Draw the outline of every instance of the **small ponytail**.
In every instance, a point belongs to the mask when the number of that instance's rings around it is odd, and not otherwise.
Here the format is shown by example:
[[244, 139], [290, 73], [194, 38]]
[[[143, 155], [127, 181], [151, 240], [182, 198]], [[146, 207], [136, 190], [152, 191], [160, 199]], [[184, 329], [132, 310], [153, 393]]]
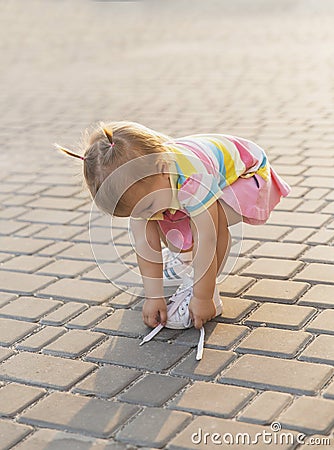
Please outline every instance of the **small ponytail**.
[[101, 128], [104, 135], [107, 139], [111, 147], [112, 147], [116, 144], [113, 141], [113, 135], [112, 131], [110, 131], [104, 126], [101, 127]]
[[86, 160], [86, 157], [84, 156], [79, 155], [63, 147], [62, 147], [55, 143], [54, 146], [59, 150], [71, 156], [78, 158], [82, 160]]

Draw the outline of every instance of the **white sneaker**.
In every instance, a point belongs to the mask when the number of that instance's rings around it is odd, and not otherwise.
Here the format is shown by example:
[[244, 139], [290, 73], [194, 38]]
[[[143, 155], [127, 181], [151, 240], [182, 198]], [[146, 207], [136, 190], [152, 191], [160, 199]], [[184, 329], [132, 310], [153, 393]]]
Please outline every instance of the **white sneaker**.
[[166, 286], [178, 286], [182, 283], [183, 279], [186, 275], [192, 275], [193, 270], [191, 264], [187, 264], [179, 258], [178, 253], [174, 253], [167, 247], [162, 249], [163, 265], [163, 284]]
[[[186, 275], [183, 282], [170, 299], [169, 303], [167, 305], [167, 317], [166, 328], [177, 329], [184, 329], [191, 328], [193, 325], [189, 311], [189, 303], [193, 293], [193, 279], [188, 275]], [[203, 325], [200, 330], [200, 337], [198, 342], [196, 360], [202, 359], [204, 344], [205, 331]], [[215, 285], [214, 297], [214, 301], [216, 308], [216, 312], [215, 317], [222, 313], [222, 304], [217, 287]], [[160, 324], [147, 334], [141, 342], [140, 345], [151, 340], [164, 326]]]

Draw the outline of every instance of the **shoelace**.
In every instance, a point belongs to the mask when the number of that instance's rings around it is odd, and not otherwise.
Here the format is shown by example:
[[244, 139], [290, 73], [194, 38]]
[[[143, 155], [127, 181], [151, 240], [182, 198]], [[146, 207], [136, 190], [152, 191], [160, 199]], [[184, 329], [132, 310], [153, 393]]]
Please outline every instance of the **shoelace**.
[[[202, 359], [204, 347], [205, 331], [204, 327], [202, 326], [200, 330], [200, 335], [198, 343], [197, 348], [196, 360], [200, 360]], [[143, 345], [144, 343], [148, 342], [156, 335], [157, 335], [164, 326], [161, 324], [159, 324], [150, 332], [146, 335], [140, 343], [139, 345]], [[179, 299], [174, 302], [172, 303], [174, 303], [170, 308], [168, 312], [171, 315], [176, 311], [184, 300], [184, 297], [180, 297]], [[177, 293], [180, 289], [181, 285], [176, 292]]]

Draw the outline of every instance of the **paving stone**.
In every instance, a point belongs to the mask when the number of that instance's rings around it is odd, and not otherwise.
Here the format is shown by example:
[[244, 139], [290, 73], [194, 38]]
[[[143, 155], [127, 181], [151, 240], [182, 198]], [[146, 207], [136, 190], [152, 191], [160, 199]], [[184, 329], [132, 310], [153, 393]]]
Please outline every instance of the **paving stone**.
[[324, 391], [323, 393], [323, 397], [331, 399], [334, 399], [334, 381], [332, 381], [327, 387]]
[[313, 336], [309, 333], [298, 331], [283, 330], [272, 328], [265, 328], [261, 327], [252, 331], [250, 335], [245, 338], [237, 347], [235, 351], [242, 353], [248, 353], [261, 354], [271, 356], [277, 356], [283, 358], [293, 358], [306, 344]]
[[113, 285], [74, 279], [62, 279], [52, 284], [45, 289], [39, 291], [39, 295], [43, 297], [52, 297], [64, 300], [74, 300], [78, 302], [82, 302], [94, 305], [103, 303], [109, 299], [120, 290]]
[[181, 378], [157, 374], [147, 374], [146, 376], [138, 381], [122, 394], [118, 396], [118, 400], [141, 405], [152, 406], [161, 406], [177, 393], [179, 391], [187, 385], [188, 380]]
[[18, 206], [16, 207], [17, 206], [10, 207], [12, 206], [7, 206], [6, 209], [0, 211], [0, 218], [1, 220], [14, 219], [14, 218], [19, 219], [17, 218], [21, 219], [21, 218], [27, 210], [26, 208]]
[[283, 279], [287, 279], [293, 276], [298, 271], [302, 268], [304, 264], [298, 261], [287, 260], [268, 258], [258, 258], [249, 266], [245, 269], [242, 270], [242, 275], [246, 275], [260, 277], [274, 278]]
[[301, 258], [303, 260], [313, 262], [326, 262], [330, 263], [330, 262], [334, 263], [334, 247], [323, 245], [320, 245], [313, 247], [306, 252]]
[[14, 354], [14, 352], [12, 350], [0, 347], [0, 363]]
[[58, 356], [71, 357], [73, 358], [78, 357], [85, 353], [92, 347], [100, 341], [105, 337], [103, 334], [90, 331], [76, 330], [71, 330], [66, 333], [62, 335], [56, 340], [44, 347], [42, 351], [43, 353]]
[[20, 441], [26, 436], [33, 431], [33, 428], [16, 423], [3, 420], [0, 420], [0, 440], [3, 450], [8, 450]]
[[[2, 269], [7, 270], [18, 272], [26, 272], [33, 273], [37, 271], [41, 268], [51, 263], [53, 261], [49, 258], [43, 257], [39, 257], [35, 255], [31, 256], [27, 255], [23, 255], [13, 258], [2, 265]], [[20, 276], [20, 274], [17, 275]]]
[[34, 238], [39, 238], [57, 240], [66, 240], [64, 241], [71, 240], [75, 236], [82, 232], [84, 229], [83, 227], [64, 225], [60, 227], [56, 225], [49, 225], [39, 232], [35, 234]]
[[334, 240], [334, 232], [331, 230], [323, 229], [313, 234], [307, 239], [306, 243], [309, 244], [315, 245], [319, 244], [328, 244]]
[[70, 328], [87, 329], [92, 327], [98, 322], [104, 318], [107, 314], [111, 312], [111, 308], [109, 307], [95, 306], [91, 306], [91, 307], [67, 323], [65, 327]]
[[324, 310], [311, 322], [309, 324], [306, 329], [311, 332], [313, 333], [322, 334], [334, 334], [334, 310]]
[[320, 308], [334, 308], [334, 286], [317, 284], [310, 289], [298, 302], [298, 304], [308, 306], [312, 306]]
[[45, 210], [41, 208], [36, 208], [29, 211], [24, 214], [21, 214], [19, 218], [20, 221], [35, 223], [55, 224], [60, 225], [64, 225], [68, 224], [81, 216], [81, 214], [77, 212], [68, 211], [60, 210], [48, 210], [48, 214], [45, 214]]
[[38, 426], [40, 426], [83, 433], [102, 438], [107, 438], [113, 435], [115, 430], [119, 427], [132, 416], [138, 412], [139, 408], [133, 405], [122, 403], [123, 404], [100, 399], [91, 399], [66, 393], [54, 392], [20, 416], [19, 422]]
[[8, 220], [4, 221], [0, 221], [0, 234], [3, 235], [10, 235], [15, 233], [18, 231], [23, 229], [27, 227], [27, 224], [21, 223], [14, 220]]
[[268, 326], [297, 330], [304, 326], [305, 323], [316, 313], [316, 309], [311, 307], [302, 307], [298, 305], [287, 305], [272, 303], [263, 304], [245, 320], [245, 324], [250, 325], [256, 325], [256, 326], [264, 324]]
[[56, 326], [62, 325], [77, 315], [82, 311], [86, 310], [89, 306], [74, 302], [70, 302], [65, 304], [56, 310], [48, 314], [47, 316], [40, 320], [41, 325], [42, 324]]
[[196, 361], [196, 351], [191, 352], [182, 362], [178, 364], [172, 369], [171, 374], [186, 377], [197, 380], [212, 380], [229, 364], [236, 358], [236, 354], [230, 351], [217, 350], [206, 348], [200, 361]]
[[183, 356], [188, 352], [189, 347], [157, 341], [151, 341], [141, 346], [139, 345], [140, 341], [136, 339], [124, 337], [111, 337], [101, 345], [87, 354], [85, 359], [89, 361], [109, 363], [117, 364], [123, 366], [130, 366], [138, 369], [142, 369], [158, 371], [166, 370], [177, 362]]
[[66, 329], [61, 327], [54, 327], [48, 326], [37, 332], [33, 334], [16, 345], [16, 349], [21, 350], [32, 351], [39, 352], [42, 348], [50, 343], [66, 332]]
[[313, 188], [315, 189], [311, 189], [304, 197], [304, 198], [311, 199], [320, 199], [324, 197], [329, 191], [328, 189], [320, 188]]
[[256, 281], [254, 278], [243, 276], [234, 275], [230, 275], [225, 278], [223, 282], [217, 285], [220, 294], [230, 296], [238, 296], [249, 287]]
[[221, 295], [221, 299], [223, 306], [222, 315], [215, 318], [214, 321], [220, 321], [230, 323], [238, 322], [244, 317], [253, 309], [256, 307], [257, 303], [254, 301], [238, 298], [222, 297]]
[[[205, 347], [224, 350], [229, 349], [250, 331], [248, 327], [241, 325], [236, 325], [224, 323], [207, 322], [204, 326], [205, 328]], [[197, 346], [199, 335], [199, 330], [192, 328], [184, 331], [176, 338], [176, 343], [184, 345]]]
[[128, 266], [124, 264], [120, 263], [104, 263], [106, 264], [101, 263], [98, 266], [82, 275], [82, 279], [93, 280], [103, 281], [108, 280], [117, 280], [118, 277], [128, 270]]
[[125, 254], [129, 252], [129, 248], [118, 246], [117, 249], [117, 253], [115, 247], [111, 245], [94, 244], [92, 249], [91, 243], [78, 243], [73, 245], [58, 255], [62, 258], [65, 259], [83, 260], [95, 262], [95, 260], [99, 262], [117, 263]]
[[310, 237], [314, 232], [315, 231], [309, 228], [305, 228], [297, 227], [299, 228], [295, 228], [282, 239], [283, 242], [291, 242], [302, 243], [306, 241], [306, 239]]
[[39, 320], [44, 315], [60, 306], [61, 306], [61, 302], [55, 301], [56, 300], [41, 299], [34, 297], [21, 297], [14, 300], [8, 304], [0, 308], [0, 317], [6, 317], [15, 319], [35, 322]]
[[267, 241], [276, 241], [280, 239], [292, 229], [289, 227], [278, 226], [262, 225], [255, 226], [247, 224], [244, 224], [243, 227], [244, 239], [256, 239], [260, 241], [266, 240]]
[[53, 257], [57, 255], [66, 249], [70, 248], [73, 244], [69, 242], [55, 242], [55, 243], [47, 247], [39, 252], [39, 256]]
[[142, 372], [136, 370], [123, 367], [119, 367], [112, 365], [107, 365], [101, 367], [75, 386], [72, 390], [75, 393], [86, 395], [92, 395], [103, 398], [109, 398], [116, 395], [140, 376]]
[[334, 424], [334, 402], [328, 400], [317, 398], [312, 398], [303, 396], [295, 400], [292, 405], [279, 416], [279, 422], [284, 426], [290, 429], [301, 431], [306, 434], [319, 433], [327, 434]]
[[56, 450], [126, 450], [125, 445], [120, 443], [111, 442], [107, 445], [106, 441], [88, 436], [65, 432], [57, 430], [43, 429], [39, 429], [18, 445], [17, 449], [22, 450], [35, 450], [39, 449]]
[[138, 445], [144, 445], [150, 447], [161, 448], [168, 443], [169, 440], [185, 426], [191, 421], [191, 414], [177, 411], [170, 411], [160, 408], [147, 408], [131, 422], [124, 427], [121, 431], [116, 434], [116, 439], [122, 442]]
[[315, 395], [329, 379], [333, 373], [333, 368], [328, 365], [320, 364], [256, 355], [243, 355], [234, 363], [232, 367], [227, 369], [218, 381], [224, 383], [269, 390], [268, 389], [291, 393], [311, 395]]
[[268, 242], [263, 244], [258, 248], [252, 252], [252, 255], [256, 257], [280, 258], [287, 259], [297, 259], [308, 247], [305, 245], [294, 243], [270, 242]]
[[45, 191], [43, 197], [36, 198], [31, 201], [28, 200], [27, 205], [28, 207], [49, 210], [61, 210], [72, 211], [77, 209], [87, 202], [84, 200], [73, 198], [57, 198], [53, 197], [51, 198], [45, 195], [46, 193]]
[[301, 186], [315, 187], [332, 188], [333, 184], [333, 180], [332, 177], [326, 177], [322, 176], [320, 177], [316, 176], [318, 177], [307, 177], [301, 182]]
[[331, 217], [330, 215], [326, 214], [300, 213], [302, 212], [289, 212], [273, 211], [270, 217], [267, 222], [270, 225], [278, 225], [282, 224], [294, 227], [302, 226], [306, 227], [315, 228], [320, 227], [326, 223]]
[[[12, 292], [16, 294], [29, 295], [42, 288], [57, 280], [56, 278], [52, 277], [21, 273], [18, 275], [17, 273], [3, 270], [0, 270], [0, 286], [3, 291]], [[19, 277], [19, 283], [17, 282]]]
[[271, 424], [280, 413], [287, 405], [293, 401], [293, 396], [289, 394], [277, 392], [265, 391], [258, 396], [251, 404], [244, 409], [238, 418], [238, 420], [245, 422], [255, 423], [262, 424]]
[[309, 200], [302, 202], [302, 204], [295, 210], [298, 212], [317, 212], [321, 211], [321, 213], [325, 213], [330, 212], [325, 209], [323, 209], [326, 205], [326, 201], [322, 200]]
[[[200, 448], [204, 448], [208, 450], [212, 450], [226, 445], [234, 449], [248, 448], [252, 443], [256, 442], [256, 448], [260, 450], [264, 450], [268, 448], [268, 443], [263, 442], [263, 435], [264, 431], [268, 433], [272, 434], [271, 428], [262, 425], [250, 424], [228, 419], [219, 418], [208, 416], [201, 416], [195, 418], [182, 432], [172, 439], [168, 446], [168, 450], [194, 450]], [[284, 450], [292, 450], [295, 445], [290, 443], [282, 442], [284, 443], [275, 445], [275, 449]]]
[[45, 355], [32, 353], [22, 352], [3, 362], [0, 367], [0, 379], [15, 381], [22, 383], [55, 389], [68, 389], [92, 371], [96, 366], [90, 363], [77, 360], [73, 360]]
[[32, 238], [24, 238], [5, 236], [7, 237], [0, 236], [0, 246], [1, 252], [9, 253], [22, 254], [33, 254], [54, 243], [50, 240], [40, 240]]
[[228, 386], [200, 381], [195, 381], [193, 385], [177, 396], [169, 405], [170, 408], [182, 410], [195, 413], [196, 414], [206, 414], [221, 417], [233, 417], [256, 393], [254, 389], [243, 388], [232, 386]]
[[61, 277], [75, 277], [79, 275], [93, 267], [91, 263], [82, 261], [63, 260], [61, 259], [52, 263], [40, 270], [38, 270], [37, 274], [54, 276]]
[[334, 336], [325, 335], [321, 335], [316, 337], [301, 354], [299, 357], [300, 360], [315, 362], [325, 363], [334, 365]]
[[37, 388], [36, 387], [26, 386], [14, 383], [10, 383], [0, 389], [0, 416], [10, 417], [14, 417], [18, 413], [36, 401], [43, 396], [47, 392], [43, 389]]
[[145, 336], [151, 329], [143, 323], [142, 314], [140, 311], [126, 310], [119, 309], [105, 319], [96, 326], [93, 330], [112, 334], [124, 336], [133, 337]]
[[277, 206], [276, 209], [280, 211], [294, 211], [298, 206], [302, 204], [302, 200], [297, 198], [283, 198]]
[[10, 301], [15, 299], [16, 297], [17, 299], [16, 295], [11, 294], [2, 292], [0, 292], [0, 307], [1, 307], [9, 303]]
[[323, 283], [327, 283], [334, 284], [334, 264], [329, 264], [311, 263], [306, 267], [293, 278], [296, 280], [307, 281], [312, 282]]
[[231, 255], [233, 255], [237, 254], [242, 257], [253, 251], [255, 248], [259, 246], [260, 242], [258, 241], [248, 239], [244, 239], [241, 244], [241, 248], [236, 252], [233, 245], [231, 248], [231, 252], [230, 250]]
[[297, 300], [310, 286], [309, 284], [302, 282], [297, 282], [286, 280], [282, 281], [273, 279], [262, 279], [264, 280], [259, 280], [247, 291], [243, 295], [243, 297], [256, 300], [265, 301], [285, 303], [295, 303]]
[[33, 332], [38, 326], [37, 324], [26, 323], [22, 321], [3, 318], [0, 318], [0, 345], [6, 346], [10, 346], [27, 335]]

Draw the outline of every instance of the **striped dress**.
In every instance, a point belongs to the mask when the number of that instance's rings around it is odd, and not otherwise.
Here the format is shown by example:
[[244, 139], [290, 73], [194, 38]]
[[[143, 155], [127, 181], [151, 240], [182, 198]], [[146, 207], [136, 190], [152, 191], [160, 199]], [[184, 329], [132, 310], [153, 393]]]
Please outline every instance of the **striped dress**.
[[170, 179], [173, 192], [172, 207], [162, 213], [151, 216], [148, 220], [158, 220], [160, 227], [164, 233], [173, 229], [178, 229], [184, 237], [182, 247], [176, 238], [174, 246], [185, 249], [191, 247], [192, 239], [190, 228], [190, 218], [199, 214], [217, 200], [221, 199], [243, 216], [243, 221], [252, 224], [261, 224], [267, 221], [271, 212], [283, 196], [287, 196], [292, 188], [280, 177], [270, 165], [268, 158], [263, 149], [255, 143], [243, 138], [222, 134], [197, 134], [168, 141], [164, 143], [170, 162]]

